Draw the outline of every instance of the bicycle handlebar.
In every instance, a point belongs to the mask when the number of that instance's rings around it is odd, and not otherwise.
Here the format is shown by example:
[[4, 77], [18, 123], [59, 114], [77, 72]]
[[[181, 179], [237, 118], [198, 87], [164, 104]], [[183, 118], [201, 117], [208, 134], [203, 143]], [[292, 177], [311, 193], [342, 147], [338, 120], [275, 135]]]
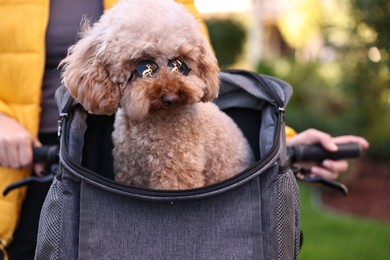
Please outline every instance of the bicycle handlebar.
[[362, 150], [359, 144], [354, 142], [349, 143], [345, 143], [337, 144], [338, 150], [334, 152], [327, 151], [319, 144], [303, 144], [292, 146], [287, 149], [287, 153], [290, 159], [291, 164], [304, 161], [308, 162], [309, 161], [321, 161], [326, 159], [337, 160], [352, 158], [358, 158], [361, 154]]
[[[302, 144], [293, 146], [287, 148], [287, 154], [295, 175], [297, 178], [309, 182], [318, 182], [340, 190], [345, 194], [348, 192], [345, 185], [319, 177], [311, 177], [305, 176], [305, 169], [299, 169], [293, 166], [296, 162], [311, 161], [318, 162], [327, 159], [337, 160], [351, 158], [356, 158], [361, 155], [362, 149], [358, 143], [343, 143], [337, 145], [339, 149], [333, 153], [326, 150], [319, 144]], [[59, 161], [59, 146], [42, 146], [42, 147], [33, 147], [33, 162], [41, 162], [54, 167]], [[4, 190], [3, 194], [6, 195], [12, 189], [25, 185], [30, 182], [41, 182], [50, 180], [50, 176], [40, 177], [32, 176], [10, 185]]]
[[38, 162], [46, 163], [46, 164], [50, 165], [58, 163], [59, 159], [59, 147], [57, 146], [44, 146], [40, 147], [33, 147], [33, 162], [37, 163]]
[[48, 182], [52, 180], [55, 172], [56, 172], [56, 166], [59, 161], [59, 146], [44, 146], [40, 147], [33, 147], [33, 163], [45, 163], [47, 168], [51, 168], [49, 172], [43, 171], [47, 173], [43, 177], [31, 176], [11, 184], [6, 187], [3, 191], [3, 196], [5, 196], [12, 190], [31, 183], [36, 182], [41, 183]]
[[311, 171], [304, 168], [295, 167], [294, 164], [300, 162], [319, 162], [326, 159], [337, 160], [352, 158], [356, 158], [360, 156], [362, 152], [362, 149], [358, 143], [350, 142], [352, 143], [347, 143], [337, 144], [338, 150], [334, 152], [327, 151], [319, 144], [302, 144], [293, 146], [287, 148], [287, 155], [288, 155], [290, 164], [297, 179], [307, 182], [324, 184], [324, 185], [335, 189], [341, 192], [345, 195], [349, 194], [348, 193], [348, 188], [344, 184], [331, 180], [316, 176], [312, 177], [307, 175]]
[[[291, 164], [304, 161], [309, 162], [321, 161], [326, 159], [337, 160], [352, 158], [357, 158], [362, 154], [362, 150], [359, 144], [354, 142], [344, 143], [337, 144], [338, 150], [334, 152], [327, 151], [319, 144], [300, 144], [292, 146], [287, 148], [287, 154], [289, 158]], [[58, 163], [59, 159], [59, 146], [44, 146], [40, 147], [33, 147], [33, 162], [42, 162], [50, 165]]]

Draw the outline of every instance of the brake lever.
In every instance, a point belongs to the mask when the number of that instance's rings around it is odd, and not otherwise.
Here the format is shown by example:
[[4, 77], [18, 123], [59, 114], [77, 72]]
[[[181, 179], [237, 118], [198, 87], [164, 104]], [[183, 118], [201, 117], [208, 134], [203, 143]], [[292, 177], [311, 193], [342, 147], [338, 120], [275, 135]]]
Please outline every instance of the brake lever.
[[20, 181], [15, 182], [7, 186], [3, 191], [3, 196], [5, 196], [11, 191], [17, 188], [27, 185], [31, 183], [43, 183], [52, 181], [54, 177], [54, 175], [48, 175], [41, 177], [35, 176], [31, 176], [24, 179]]
[[349, 191], [348, 192], [348, 187], [344, 184], [336, 181], [330, 180], [321, 177], [315, 176], [317, 177], [311, 177], [307, 176], [310, 172], [310, 170], [305, 168], [301, 168], [293, 167], [293, 171], [296, 178], [299, 180], [310, 183], [318, 183], [323, 184], [323, 185], [336, 190], [342, 193], [343, 195], [347, 195]]
[[50, 182], [52, 181], [54, 177], [58, 167], [57, 165], [53, 165], [49, 171], [45, 170], [43, 173], [43, 176], [31, 176], [23, 179], [19, 181], [13, 183], [5, 187], [3, 191], [3, 196], [5, 196], [11, 191], [17, 188], [27, 185], [31, 183], [45, 183]]

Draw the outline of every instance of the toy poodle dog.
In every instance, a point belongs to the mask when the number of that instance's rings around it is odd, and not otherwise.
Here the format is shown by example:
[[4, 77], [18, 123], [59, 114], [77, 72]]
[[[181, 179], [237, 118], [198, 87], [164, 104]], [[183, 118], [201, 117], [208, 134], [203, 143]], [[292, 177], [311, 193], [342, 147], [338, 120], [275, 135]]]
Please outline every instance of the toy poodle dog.
[[89, 113], [98, 114], [116, 114], [112, 137], [114, 146], [113, 152], [115, 180], [123, 184], [154, 189], [173, 190], [198, 188], [216, 183], [231, 177], [248, 167], [253, 160], [252, 152], [247, 141], [233, 120], [210, 102], [217, 97], [219, 89], [219, 71], [216, 59], [207, 40], [200, 30], [199, 23], [183, 6], [171, 0], [123, 0], [106, 12], [94, 26], [85, 25], [79, 41], [69, 49], [68, 56], [61, 62], [63, 81], [76, 101], [82, 104]]

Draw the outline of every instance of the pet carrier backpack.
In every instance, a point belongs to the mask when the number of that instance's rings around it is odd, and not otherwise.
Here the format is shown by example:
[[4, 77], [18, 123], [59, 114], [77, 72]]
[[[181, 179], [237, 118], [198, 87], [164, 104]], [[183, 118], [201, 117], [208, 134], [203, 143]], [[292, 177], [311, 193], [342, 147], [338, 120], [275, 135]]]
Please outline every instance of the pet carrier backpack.
[[36, 259], [168, 259], [223, 259], [297, 259], [300, 239], [299, 200], [296, 180], [287, 161], [284, 128], [284, 109], [292, 93], [291, 86], [275, 78], [241, 70], [228, 70], [220, 73], [221, 86], [219, 97], [214, 101], [220, 108], [235, 120], [248, 140], [256, 156], [256, 163], [234, 177], [220, 183], [202, 188], [187, 190], [164, 191], [125, 186], [113, 181], [111, 132], [113, 127], [113, 116], [100, 116], [88, 114], [80, 105], [74, 102], [64, 86], [57, 91], [57, 98], [60, 110], [59, 133], [61, 138], [59, 167], [43, 206], [39, 227]]

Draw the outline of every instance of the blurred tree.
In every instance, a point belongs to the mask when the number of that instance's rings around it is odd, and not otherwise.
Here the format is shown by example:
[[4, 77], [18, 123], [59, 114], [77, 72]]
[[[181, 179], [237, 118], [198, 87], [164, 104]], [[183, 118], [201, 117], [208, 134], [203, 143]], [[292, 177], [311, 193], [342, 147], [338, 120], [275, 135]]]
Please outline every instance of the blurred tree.
[[[318, 50], [317, 56], [310, 56], [310, 59], [295, 59], [276, 61], [262, 61], [259, 67], [259, 73], [271, 73], [289, 82], [294, 87], [294, 95], [287, 111], [287, 117], [288, 123], [300, 131], [308, 127], [315, 127], [333, 134], [355, 134], [364, 136], [370, 141], [371, 146], [368, 152], [373, 158], [390, 160], [390, 150], [388, 146], [390, 139], [390, 32], [388, 28], [390, 24], [390, 0], [330, 0], [326, 1], [314, 1], [322, 4], [322, 20], [316, 20], [311, 15], [315, 3], [299, 10], [304, 14], [295, 19], [306, 17], [304, 25], [318, 27], [322, 37], [323, 47]], [[307, 47], [303, 41], [299, 44], [295, 43], [297, 50], [295, 56], [299, 58], [299, 53]], [[293, 0], [299, 3], [304, 3], [308, 0]], [[281, 30], [287, 38], [286, 30]], [[301, 33], [309, 31], [302, 29]], [[311, 32], [316, 32], [315, 27]]]
[[242, 53], [244, 48], [244, 43], [246, 42], [247, 32], [245, 27], [239, 22], [231, 18], [219, 19], [214, 18], [212, 19], [206, 19], [205, 22], [209, 32], [211, 42], [218, 60], [219, 66], [222, 68], [226, 68], [234, 64]]
[[[390, 159], [390, 149], [387, 148], [390, 141], [390, 59], [389, 55], [390, 47], [390, 30], [388, 29], [390, 24], [390, 0], [351, 0], [350, 16], [353, 20], [353, 26], [347, 29], [348, 40], [343, 44], [336, 45], [334, 41], [333, 43], [336, 47], [337, 52], [344, 74], [340, 83], [350, 97], [353, 107], [351, 118], [356, 128], [363, 135], [371, 141], [372, 145], [370, 152], [373, 157], [384, 159]], [[329, 43], [332, 44], [331, 37], [329, 37]]]
[[305, 0], [289, 0], [284, 3], [284, 9], [280, 12], [280, 16], [277, 22], [279, 28], [285, 39], [290, 45], [292, 47], [297, 48], [301, 48], [305, 46], [311, 39], [317, 37], [321, 32], [320, 23], [324, 16], [324, 9], [322, 5], [321, 1]]

